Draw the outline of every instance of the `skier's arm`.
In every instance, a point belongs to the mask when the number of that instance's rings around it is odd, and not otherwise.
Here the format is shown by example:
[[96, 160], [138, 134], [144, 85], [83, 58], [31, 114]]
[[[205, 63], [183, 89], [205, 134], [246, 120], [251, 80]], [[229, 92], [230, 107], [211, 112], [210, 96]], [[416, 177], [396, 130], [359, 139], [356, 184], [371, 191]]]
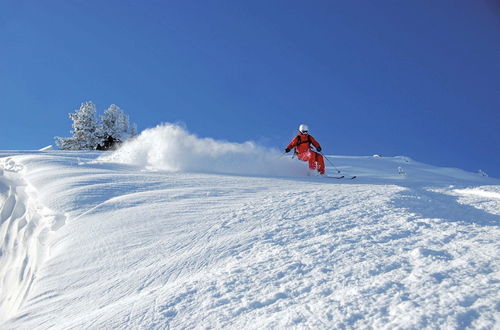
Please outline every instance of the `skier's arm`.
[[320, 152], [322, 149], [319, 143], [311, 136], [310, 135], [311, 142], [318, 152]]
[[285, 152], [288, 152], [297, 145], [297, 141], [298, 139], [296, 136], [288, 145], [285, 150]]

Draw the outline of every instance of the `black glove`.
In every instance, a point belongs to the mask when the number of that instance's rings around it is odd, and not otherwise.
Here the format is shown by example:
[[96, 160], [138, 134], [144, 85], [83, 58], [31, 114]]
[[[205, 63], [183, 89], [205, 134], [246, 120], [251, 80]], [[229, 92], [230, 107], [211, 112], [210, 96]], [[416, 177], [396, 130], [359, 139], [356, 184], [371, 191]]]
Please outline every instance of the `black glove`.
[[321, 147], [317, 147], [316, 150], [319, 152], [321, 152], [322, 148]]
[[291, 149], [287, 148], [285, 149], [285, 153], [288, 153], [290, 150]]

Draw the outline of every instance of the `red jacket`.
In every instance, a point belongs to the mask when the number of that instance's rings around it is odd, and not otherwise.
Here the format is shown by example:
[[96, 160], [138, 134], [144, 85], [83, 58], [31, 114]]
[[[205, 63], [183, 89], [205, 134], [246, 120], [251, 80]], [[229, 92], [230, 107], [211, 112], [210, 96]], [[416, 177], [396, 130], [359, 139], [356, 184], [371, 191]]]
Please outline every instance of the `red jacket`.
[[310, 135], [308, 134], [299, 133], [289, 144], [287, 147], [288, 151], [295, 147], [296, 148], [296, 152], [300, 154], [311, 150], [311, 143], [318, 151], [321, 150], [320, 144]]

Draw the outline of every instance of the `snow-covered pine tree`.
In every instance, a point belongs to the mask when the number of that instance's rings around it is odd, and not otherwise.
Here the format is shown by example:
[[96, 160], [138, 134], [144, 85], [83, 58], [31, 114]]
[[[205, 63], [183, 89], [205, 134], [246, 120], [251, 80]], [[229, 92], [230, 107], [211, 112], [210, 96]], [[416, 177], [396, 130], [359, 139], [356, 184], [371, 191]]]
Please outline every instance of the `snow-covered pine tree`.
[[101, 124], [99, 132], [99, 136], [103, 139], [105, 139], [110, 136], [114, 139], [124, 141], [131, 137], [137, 135], [137, 126], [134, 124], [130, 125], [129, 116], [124, 113], [117, 105], [113, 104], [106, 109], [101, 117]]
[[99, 136], [102, 142], [97, 147], [98, 150], [107, 150], [114, 149], [122, 142], [138, 134], [136, 124], [130, 125], [128, 116], [116, 105], [112, 104], [106, 109], [101, 117], [101, 125], [99, 129]]
[[77, 142], [74, 137], [63, 138], [61, 137], [55, 137], [56, 144], [60, 150], [79, 150], [79, 147]]
[[73, 113], [70, 113], [69, 116], [73, 122], [72, 126], [73, 128], [71, 132], [74, 136], [67, 138], [56, 137], [56, 143], [61, 150], [94, 150], [100, 141], [98, 134], [98, 125], [96, 117], [96, 106], [90, 101], [87, 102], [82, 103], [81, 107]]
[[99, 131], [99, 136], [104, 140], [109, 137], [111, 137], [115, 139], [122, 140], [123, 136], [123, 132], [128, 129], [128, 124], [126, 124], [124, 119], [125, 115], [119, 107], [113, 104], [106, 109], [101, 117], [101, 125]]

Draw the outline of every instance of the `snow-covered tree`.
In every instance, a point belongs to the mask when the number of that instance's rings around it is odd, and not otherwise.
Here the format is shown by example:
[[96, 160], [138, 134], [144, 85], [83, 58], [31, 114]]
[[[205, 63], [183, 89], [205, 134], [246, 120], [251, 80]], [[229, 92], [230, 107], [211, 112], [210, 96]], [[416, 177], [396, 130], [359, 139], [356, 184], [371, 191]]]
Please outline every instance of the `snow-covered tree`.
[[129, 116], [124, 113], [117, 105], [113, 104], [106, 109], [101, 117], [101, 124], [99, 132], [99, 136], [103, 139], [108, 139], [106, 138], [111, 137], [116, 140], [124, 141], [129, 138], [137, 135], [137, 127], [135, 123], [131, 125], [129, 120]]
[[137, 135], [137, 126], [134, 124], [130, 125], [129, 118], [117, 105], [113, 104], [108, 107], [100, 117], [100, 123], [96, 118], [96, 107], [91, 101], [81, 104], [80, 109], [69, 115], [73, 122], [73, 129], [71, 132], [74, 136], [66, 138], [55, 137], [57, 146], [63, 150], [92, 150], [96, 149], [103, 150], [107, 150], [115, 148], [119, 143]]
[[56, 137], [56, 143], [61, 150], [94, 150], [100, 141], [98, 135], [98, 123], [96, 117], [96, 106], [90, 101], [87, 102], [82, 103], [81, 107], [73, 113], [68, 114], [73, 123], [71, 132], [74, 136], [67, 138]]
[[106, 109], [104, 113], [101, 117], [101, 123], [99, 135], [104, 139], [110, 136], [115, 139], [122, 141], [126, 140], [137, 135], [137, 124], [130, 124], [129, 116], [124, 113], [121, 108], [114, 104], [112, 104]]
[[109, 136], [115, 139], [122, 140], [126, 138], [125, 134], [128, 130], [129, 123], [129, 119], [119, 107], [113, 104], [106, 109], [101, 117], [101, 124], [99, 134], [101, 138], [105, 139]]

